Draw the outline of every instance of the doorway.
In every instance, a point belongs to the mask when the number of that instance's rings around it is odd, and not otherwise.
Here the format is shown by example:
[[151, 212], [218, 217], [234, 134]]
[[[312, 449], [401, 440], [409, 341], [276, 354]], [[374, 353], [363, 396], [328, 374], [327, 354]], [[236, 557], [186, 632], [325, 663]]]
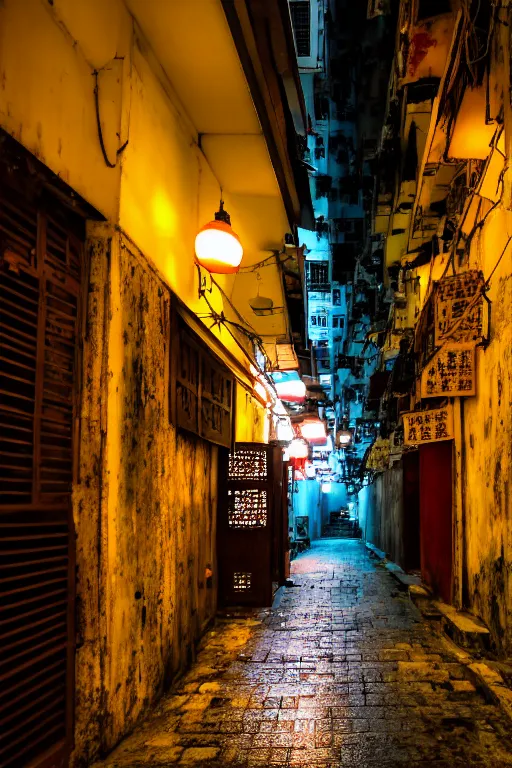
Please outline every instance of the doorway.
[[420, 456], [420, 520], [421, 568], [422, 578], [444, 602], [451, 603], [453, 584], [453, 548], [452, 499], [452, 440], [422, 445], [419, 450]]
[[219, 495], [217, 537], [217, 544], [219, 575], [219, 602], [221, 606], [270, 606], [272, 602], [272, 588], [273, 580], [283, 583], [288, 574], [288, 534], [287, 495], [282, 488], [285, 475], [281, 447], [255, 443], [236, 443], [233, 452], [223, 451], [219, 458]]

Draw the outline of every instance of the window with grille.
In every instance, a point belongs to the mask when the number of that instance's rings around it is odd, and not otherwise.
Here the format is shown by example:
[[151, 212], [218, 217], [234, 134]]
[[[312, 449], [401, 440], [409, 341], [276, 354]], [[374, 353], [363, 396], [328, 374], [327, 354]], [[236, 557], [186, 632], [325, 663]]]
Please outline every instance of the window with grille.
[[327, 320], [327, 316], [325, 315], [312, 315], [311, 318], [311, 325], [317, 327], [323, 328], [327, 328], [328, 325]]
[[245, 572], [233, 572], [233, 590], [236, 592], [243, 592], [251, 589], [251, 580], [252, 574]]
[[230, 480], [266, 481], [268, 477], [267, 452], [253, 448], [243, 447], [237, 449], [235, 453], [230, 453], [229, 458], [229, 467], [228, 471]]
[[313, 286], [320, 285], [324, 285], [329, 283], [329, 262], [308, 262], [308, 278], [309, 284]]
[[206, 347], [186, 326], [185, 322], [176, 314], [172, 331], [172, 345], [170, 386], [171, 416], [174, 424], [180, 428], [193, 433], [213, 443], [227, 447], [231, 445], [232, 431], [234, 379], [229, 371], [214, 359], [211, 353]]
[[256, 489], [234, 489], [228, 491], [228, 516], [229, 526], [233, 528], [250, 528], [265, 527], [267, 522], [267, 491]]
[[311, 56], [311, 41], [310, 4], [309, 0], [293, 0], [289, 3], [298, 58]]

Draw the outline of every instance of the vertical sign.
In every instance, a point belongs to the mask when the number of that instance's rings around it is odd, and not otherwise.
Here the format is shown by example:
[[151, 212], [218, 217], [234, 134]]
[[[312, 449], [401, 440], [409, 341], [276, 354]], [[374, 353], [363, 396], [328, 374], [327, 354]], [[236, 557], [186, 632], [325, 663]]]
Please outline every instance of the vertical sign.
[[482, 336], [482, 314], [483, 300], [482, 296], [483, 280], [482, 274], [474, 269], [441, 280], [436, 287], [435, 300], [435, 346], [440, 345], [448, 339], [453, 342], [477, 342]]
[[476, 356], [474, 343], [446, 345], [439, 350], [424, 368], [421, 374], [421, 381], [420, 392], [422, 398], [448, 396], [473, 396], [476, 392]]

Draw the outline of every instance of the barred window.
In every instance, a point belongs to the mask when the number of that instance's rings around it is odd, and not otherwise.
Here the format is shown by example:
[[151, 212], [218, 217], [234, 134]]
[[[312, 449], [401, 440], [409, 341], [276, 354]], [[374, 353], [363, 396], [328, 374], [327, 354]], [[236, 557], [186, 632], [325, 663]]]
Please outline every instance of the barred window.
[[293, 0], [289, 3], [298, 57], [309, 57], [311, 48], [310, 17], [310, 4], [309, 0]]

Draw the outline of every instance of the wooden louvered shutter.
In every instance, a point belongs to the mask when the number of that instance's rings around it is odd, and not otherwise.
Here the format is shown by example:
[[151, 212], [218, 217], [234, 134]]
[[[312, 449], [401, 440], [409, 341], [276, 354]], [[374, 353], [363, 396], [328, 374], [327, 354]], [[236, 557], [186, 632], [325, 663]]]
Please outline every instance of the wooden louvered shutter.
[[0, 193], [0, 689], [0, 768], [21, 768], [26, 765], [50, 768], [65, 766], [72, 742], [72, 711], [74, 652], [74, 532], [71, 509], [71, 494], [73, 475], [73, 437], [76, 413], [77, 344], [81, 255], [80, 226], [56, 206], [35, 204], [2, 186]]

